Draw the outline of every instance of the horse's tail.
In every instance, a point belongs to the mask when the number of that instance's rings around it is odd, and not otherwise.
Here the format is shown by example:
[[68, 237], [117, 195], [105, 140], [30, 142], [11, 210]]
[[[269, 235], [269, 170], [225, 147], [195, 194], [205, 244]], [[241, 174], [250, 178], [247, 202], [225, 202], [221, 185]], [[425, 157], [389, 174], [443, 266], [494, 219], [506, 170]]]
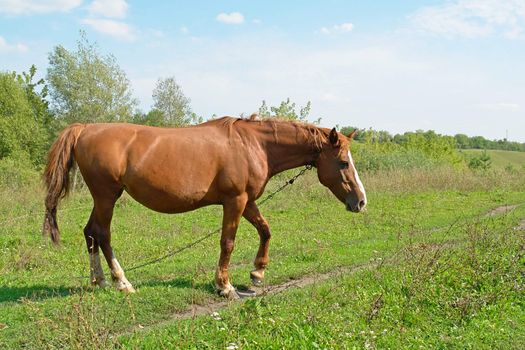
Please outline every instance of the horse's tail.
[[69, 174], [74, 162], [74, 148], [80, 134], [85, 127], [83, 124], [72, 124], [62, 131], [51, 147], [48, 154], [47, 163], [44, 173], [44, 180], [47, 191], [45, 202], [45, 217], [43, 227], [43, 235], [50, 235], [53, 242], [58, 245], [60, 240], [60, 233], [58, 227], [56, 215], [57, 213], [57, 207], [59, 200], [68, 194], [70, 187], [70, 181]]

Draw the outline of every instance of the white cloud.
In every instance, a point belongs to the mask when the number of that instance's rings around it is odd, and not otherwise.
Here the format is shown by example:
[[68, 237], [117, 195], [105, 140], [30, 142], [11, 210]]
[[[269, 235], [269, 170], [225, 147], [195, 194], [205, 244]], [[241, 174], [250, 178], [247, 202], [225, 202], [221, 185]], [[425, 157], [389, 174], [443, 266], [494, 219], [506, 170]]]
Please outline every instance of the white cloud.
[[346, 33], [351, 32], [355, 26], [351, 23], [341, 23], [343, 24], [334, 25], [331, 27], [323, 27], [320, 29], [320, 33], [328, 35], [331, 34]]
[[16, 44], [9, 44], [4, 38], [0, 36], [0, 52], [24, 52], [28, 51], [28, 47], [26, 45], [18, 43]]
[[66, 12], [77, 7], [81, 4], [82, 0], [0, 0], [0, 13], [5, 13], [13, 15], [27, 15], [35, 13], [64, 12]]
[[216, 20], [222, 23], [229, 24], [240, 24], [244, 23], [244, 17], [241, 13], [237, 12], [233, 12], [231, 13], [221, 13], [217, 15]]
[[409, 17], [416, 28], [422, 31], [449, 37], [463, 37], [467, 38], [486, 37], [492, 35], [502, 36], [508, 38], [516, 38], [520, 36], [525, 28], [525, 1], [521, 0], [455, 0], [441, 5], [424, 7]]
[[88, 10], [91, 15], [97, 15], [110, 18], [117, 18], [122, 19], [126, 17], [126, 13], [128, 8], [128, 5], [125, 0], [95, 0], [89, 5]]
[[129, 41], [133, 41], [135, 38], [132, 28], [127, 24], [123, 22], [113, 20], [105, 19], [99, 19], [87, 18], [82, 20], [82, 23], [88, 25], [98, 32], [109, 35], [121, 40]]

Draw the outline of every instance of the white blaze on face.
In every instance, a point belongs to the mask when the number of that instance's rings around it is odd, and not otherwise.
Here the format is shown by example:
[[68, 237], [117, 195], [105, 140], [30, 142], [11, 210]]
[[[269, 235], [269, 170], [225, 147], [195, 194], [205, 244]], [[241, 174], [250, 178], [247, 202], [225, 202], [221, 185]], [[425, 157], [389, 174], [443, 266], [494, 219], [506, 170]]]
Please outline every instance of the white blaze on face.
[[353, 159], [351, 155], [350, 151], [348, 151], [349, 162], [350, 168], [353, 172], [358, 186], [363, 195], [364, 198], [363, 199], [366, 206], [367, 201], [366, 194], [364, 187], [360, 179], [354, 164]]

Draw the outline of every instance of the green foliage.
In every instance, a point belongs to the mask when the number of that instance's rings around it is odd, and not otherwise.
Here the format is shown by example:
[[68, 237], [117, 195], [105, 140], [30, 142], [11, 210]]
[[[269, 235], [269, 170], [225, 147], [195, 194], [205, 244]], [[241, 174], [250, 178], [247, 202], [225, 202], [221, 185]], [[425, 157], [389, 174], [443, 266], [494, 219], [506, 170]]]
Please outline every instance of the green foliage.
[[34, 169], [34, 165], [29, 158], [28, 153], [21, 151], [17, 151], [6, 158], [0, 158], [0, 187], [5, 188], [18, 189], [22, 186], [30, 185], [34, 185], [39, 182], [40, 178], [39, 173]]
[[355, 157], [358, 169], [374, 171], [383, 170], [406, 169], [422, 168], [427, 169], [439, 165], [458, 165], [464, 160], [455, 149], [455, 143], [452, 137], [439, 135], [432, 131], [422, 132], [424, 131], [409, 132], [392, 137], [388, 132], [371, 130], [361, 131], [360, 135], [361, 143], [357, 143], [352, 146], [352, 151]]
[[423, 134], [427, 139], [436, 136], [447, 138], [446, 142], [459, 149], [489, 149], [496, 150], [519, 151], [525, 152], [525, 143], [512, 142], [505, 139], [501, 140], [488, 140], [481, 136], [470, 137], [464, 134], [457, 134], [453, 137], [440, 135], [431, 130], [426, 132], [419, 130], [415, 132], [406, 132], [403, 134], [397, 134], [393, 135], [386, 131], [379, 131], [371, 129], [359, 129], [355, 127], [345, 126], [340, 129], [340, 132], [346, 135], [352, 131], [358, 130], [354, 139], [361, 142], [366, 137], [372, 137], [375, 141], [382, 142], [394, 142], [400, 144], [407, 142], [410, 137], [413, 137], [413, 134], [419, 135]]
[[81, 32], [81, 36], [77, 43], [77, 48], [76, 52], [71, 52], [60, 45], [55, 47], [49, 56], [49, 67], [47, 73], [47, 78], [50, 85], [50, 94], [52, 98], [52, 105], [57, 117], [66, 124], [77, 122], [100, 122], [123, 121], [131, 119], [133, 111], [137, 104], [136, 100], [132, 98], [129, 81], [125, 73], [118, 65], [113, 55], [101, 56], [96, 45], [89, 42], [84, 32]]
[[411, 149], [407, 149], [395, 144], [388, 144], [366, 145], [354, 143], [351, 147], [357, 169], [365, 171], [393, 170], [414, 169], [428, 169], [438, 165], [438, 161], [426, 155], [421, 151]]
[[164, 79], [158, 79], [156, 86], [153, 93], [154, 108], [144, 117], [145, 124], [163, 126], [174, 126], [178, 127], [198, 123], [203, 120], [191, 111], [190, 103], [190, 99], [185, 96], [181, 86], [176, 81], [174, 77], [169, 77]]
[[47, 128], [49, 121], [49, 114], [47, 110], [47, 105], [43, 101], [43, 97], [36, 92], [35, 87], [41, 83], [32, 84], [32, 79], [35, 73], [36, 69], [32, 67], [29, 74], [24, 73], [21, 77], [15, 73], [0, 73], [0, 159], [7, 157], [15, 159], [20, 157], [24, 158], [26, 153], [31, 162], [35, 165], [41, 164], [44, 159], [45, 150], [49, 141], [49, 131]]
[[494, 150], [487, 150], [469, 149], [460, 151], [467, 161], [474, 156], [478, 156], [484, 152], [485, 152], [490, 156], [491, 164], [491, 168], [498, 168], [502, 169], [509, 165], [512, 165], [518, 168], [525, 167], [525, 152], [514, 151]]
[[309, 120], [311, 108], [311, 103], [309, 100], [305, 106], [300, 108], [297, 113], [295, 102], [291, 102], [290, 98], [285, 99], [287, 100], [281, 102], [279, 106], [268, 107], [264, 99], [258, 113], [260, 117], [265, 118], [277, 118], [287, 120], [295, 120], [307, 122], [311, 122], [315, 124], [320, 124], [321, 118], [311, 121]]
[[24, 88], [29, 102], [32, 108], [34, 117], [36, 121], [50, 131], [52, 127], [53, 116], [49, 108], [49, 101], [47, 100], [48, 94], [48, 86], [43, 78], [34, 83], [35, 76], [37, 71], [36, 66], [32, 65], [29, 70], [29, 73], [23, 72], [16, 76], [18, 81]]
[[358, 141], [364, 141], [366, 136], [366, 129], [360, 129], [356, 127], [348, 126], [346, 126], [339, 129], [339, 131], [343, 134], [348, 136], [351, 132], [356, 131], [354, 135], [353, 140]]
[[163, 112], [154, 108], [147, 113], [148, 114], [136, 113], [133, 118], [133, 123], [152, 126], [163, 126], [165, 121]]
[[471, 156], [469, 160], [468, 159], [468, 164], [469, 168], [477, 170], [486, 170], [490, 169], [492, 165], [492, 161], [490, 156], [485, 149], [480, 155], [477, 155]]
[[486, 149], [499, 150], [516, 151], [520, 151], [525, 152], [525, 143], [514, 142], [506, 139], [494, 140], [488, 140], [481, 136], [468, 137], [467, 135], [461, 134], [457, 134], [453, 137], [456, 139], [457, 147], [461, 149]]

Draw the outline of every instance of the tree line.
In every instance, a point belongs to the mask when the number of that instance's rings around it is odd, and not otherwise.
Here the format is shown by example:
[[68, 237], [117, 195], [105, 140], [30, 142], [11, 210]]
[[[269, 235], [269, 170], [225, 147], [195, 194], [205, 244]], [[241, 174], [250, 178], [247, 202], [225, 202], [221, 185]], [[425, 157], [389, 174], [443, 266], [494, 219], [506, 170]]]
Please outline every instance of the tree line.
[[482, 136], [476, 136], [470, 137], [464, 134], [457, 134], [453, 136], [441, 135], [432, 130], [425, 131], [419, 130], [412, 132], [406, 132], [402, 134], [392, 134], [387, 131], [379, 131], [372, 129], [361, 129], [354, 127], [349, 126], [341, 128], [341, 132], [347, 134], [356, 128], [357, 132], [354, 140], [363, 142], [388, 143], [392, 143], [402, 145], [413, 141], [418, 138], [426, 140], [428, 142], [434, 140], [441, 139], [441, 142], [449, 144], [458, 149], [486, 149], [497, 150], [518, 151], [525, 152], [525, 143], [521, 143], [505, 139], [495, 140], [491, 140], [487, 139]]

